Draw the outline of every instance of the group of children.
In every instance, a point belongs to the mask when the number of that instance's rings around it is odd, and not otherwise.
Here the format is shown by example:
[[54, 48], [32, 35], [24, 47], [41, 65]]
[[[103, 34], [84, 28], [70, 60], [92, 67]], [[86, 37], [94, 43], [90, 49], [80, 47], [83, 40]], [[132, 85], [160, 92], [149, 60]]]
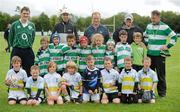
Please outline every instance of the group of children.
[[[38, 105], [42, 102], [46, 101], [48, 105], [61, 104], [71, 102], [80, 103], [93, 102], [107, 104], [108, 102], [117, 103], [131, 103], [144, 102], [143, 92], [150, 91], [150, 98], [148, 102], [155, 103], [155, 99], [154, 94], [158, 79], [156, 74], [150, 67], [151, 63], [151, 59], [146, 56], [146, 50], [145, 46], [142, 41], [142, 37], [141, 33], [137, 32], [134, 35], [134, 41], [130, 46], [127, 42], [127, 33], [124, 29], [118, 34], [121, 41], [116, 44], [116, 47], [113, 39], [109, 39], [105, 46], [104, 41], [104, 37], [100, 34], [94, 34], [92, 38], [91, 45], [87, 37], [83, 36], [80, 38], [79, 45], [76, 45], [76, 40], [74, 35], [67, 35], [67, 45], [60, 43], [59, 36], [55, 33], [53, 36], [53, 43], [48, 44], [48, 38], [42, 38], [40, 42], [41, 46], [36, 56], [35, 65], [31, 67], [31, 76], [28, 78], [26, 73], [21, 67], [21, 60], [18, 56], [14, 56], [11, 61], [13, 68], [8, 71], [5, 83], [8, 87], [9, 94], [8, 97], [9, 104], [14, 104], [18, 103], [30, 105]], [[24, 87], [28, 91], [24, 92]]]

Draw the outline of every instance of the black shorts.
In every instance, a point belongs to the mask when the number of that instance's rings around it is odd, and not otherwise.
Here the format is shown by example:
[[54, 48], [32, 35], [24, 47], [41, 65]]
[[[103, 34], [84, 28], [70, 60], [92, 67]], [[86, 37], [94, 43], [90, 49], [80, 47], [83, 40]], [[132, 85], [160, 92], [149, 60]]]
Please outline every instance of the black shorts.
[[19, 103], [23, 100], [27, 101], [27, 98], [16, 99], [14, 98], [8, 98], [8, 101], [16, 101], [16, 103]]
[[118, 98], [118, 92], [113, 92], [115, 93], [106, 93], [106, 94], [110, 103], [111, 101], [112, 103], [113, 99]]
[[130, 103], [128, 104], [133, 103], [138, 103], [138, 95], [136, 94], [121, 94], [121, 98], [120, 96], [121, 100], [121, 102], [124, 103]]

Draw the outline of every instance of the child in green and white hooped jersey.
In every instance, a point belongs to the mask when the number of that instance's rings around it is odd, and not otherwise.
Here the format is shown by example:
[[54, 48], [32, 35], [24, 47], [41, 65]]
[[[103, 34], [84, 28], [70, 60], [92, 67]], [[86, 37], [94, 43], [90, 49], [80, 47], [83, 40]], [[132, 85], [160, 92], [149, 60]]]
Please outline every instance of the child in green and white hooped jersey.
[[91, 54], [91, 48], [88, 44], [88, 38], [85, 36], [83, 36], [81, 37], [79, 42], [81, 43], [79, 44], [77, 49], [78, 49], [79, 62], [78, 69], [79, 67], [79, 72], [82, 74], [86, 68], [87, 64], [86, 66], [86, 60], [87, 56]]
[[53, 39], [53, 43], [49, 44], [50, 59], [52, 61], [56, 63], [57, 65], [57, 74], [58, 72], [61, 76], [62, 75], [64, 66], [64, 60], [63, 55], [69, 51], [70, 49], [67, 45], [63, 44], [61, 44], [59, 38], [59, 34], [55, 33], [55, 35], [54, 33], [52, 37]]
[[40, 72], [40, 76], [43, 77], [44, 77], [44, 75], [48, 73], [47, 68], [48, 64], [50, 60], [50, 53], [48, 48], [49, 40], [47, 37], [43, 37], [43, 39], [42, 37], [40, 41], [41, 47], [38, 51], [36, 55], [35, 64], [39, 66]]
[[66, 68], [66, 63], [70, 60], [74, 61], [76, 64], [77, 62], [78, 55], [76, 43], [76, 39], [75, 35], [71, 34], [70, 34], [68, 35], [67, 36], [67, 42], [69, 50], [64, 56], [64, 68]]
[[94, 34], [92, 37], [92, 55], [94, 56], [95, 60], [95, 65], [97, 68], [102, 69], [104, 68], [104, 60], [106, 49], [106, 45], [103, 45], [104, 41], [104, 38], [102, 34], [96, 33], [98, 34]]
[[115, 61], [117, 65], [116, 69], [120, 72], [121, 72], [125, 65], [124, 64], [124, 59], [127, 57], [131, 57], [132, 52], [132, 48], [131, 47], [127, 42], [128, 35], [126, 31], [125, 30], [121, 30], [119, 33], [119, 37], [121, 41], [116, 44], [115, 50], [116, 60], [118, 61]]
[[106, 51], [105, 56], [111, 58], [113, 67], [114, 67], [115, 63], [114, 57], [115, 53], [115, 43], [113, 39], [111, 38], [107, 41], [106, 45], [107, 43], [107, 47]]

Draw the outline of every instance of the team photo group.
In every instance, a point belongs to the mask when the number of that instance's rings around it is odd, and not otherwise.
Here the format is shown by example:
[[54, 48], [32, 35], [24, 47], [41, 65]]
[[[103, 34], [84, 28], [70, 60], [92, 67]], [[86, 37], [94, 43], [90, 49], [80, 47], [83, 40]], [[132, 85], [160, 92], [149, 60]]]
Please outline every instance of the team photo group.
[[29, 20], [30, 16], [30, 9], [27, 7], [23, 7], [20, 11], [20, 17], [18, 21], [13, 22], [9, 29], [8, 40], [9, 45], [12, 49], [10, 59], [10, 68], [7, 72], [5, 83], [8, 89], [8, 104], [13, 105], [18, 103], [24, 105], [39, 105], [42, 103], [47, 103], [48, 105], [73, 103], [77, 104], [90, 102], [95, 103], [100, 103], [104, 104], [113, 103], [117, 104], [122, 103], [132, 104], [133, 103], [154, 103], [157, 96], [162, 98], [166, 97], [166, 57], [170, 56], [169, 49], [177, 42], [177, 37], [174, 31], [166, 24], [161, 21], [161, 13], [157, 10], [152, 10], [150, 18], [150, 22], [144, 31], [138, 26], [134, 24], [134, 19], [132, 14], [126, 14], [124, 17], [123, 25], [115, 30], [116, 31], [111, 34], [105, 25], [101, 25], [101, 16], [100, 12], [93, 12], [91, 16], [92, 20], [92, 24], [85, 29], [83, 36], [78, 35], [75, 25], [70, 20], [70, 14], [71, 14], [67, 8], [62, 8], [60, 15], [62, 21], [56, 24], [50, 36], [42, 36], [39, 43], [41, 47], [39, 48], [38, 52], [34, 52], [32, 48], [36, 35], [35, 36], [36, 30], [35, 25]]

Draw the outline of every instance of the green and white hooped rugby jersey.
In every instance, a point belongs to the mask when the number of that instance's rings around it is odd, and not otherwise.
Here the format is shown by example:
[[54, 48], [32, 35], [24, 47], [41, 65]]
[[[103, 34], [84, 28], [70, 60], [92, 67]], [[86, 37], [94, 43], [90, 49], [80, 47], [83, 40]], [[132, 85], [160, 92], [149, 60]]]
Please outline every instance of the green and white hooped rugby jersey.
[[52, 43], [50, 45], [49, 43], [49, 47], [50, 57], [51, 61], [54, 61], [57, 65], [57, 70], [59, 71], [63, 70], [64, 66], [64, 60], [63, 55], [68, 52], [70, 48], [65, 44], [58, 43], [60, 44], [56, 46]]
[[136, 70], [132, 69], [128, 72], [130, 73], [125, 72], [125, 69], [123, 69], [122, 72], [121, 71], [119, 78], [120, 76], [119, 80], [119, 84], [120, 82], [122, 84], [122, 88], [121, 93], [126, 94], [132, 94], [134, 89], [135, 83], [138, 82], [139, 82]]
[[177, 37], [175, 33], [169, 26], [162, 22], [158, 23], [160, 24], [154, 25], [152, 23], [148, 24], [146, 29], [144, 33], [145, 39], [145, 41], [148, 45], [148, 50], [147, 54], [149, 55], [156, 56], [160, 56], [160, 48], [164, 45], [166, 45], [167, 39], [169, 37], [171, 38], [169, 43], [167, 45], [168, 48], [172, 47], [176, 42], [177, 41]]
[[115, 54], [117, 57], [117, 67], [119, 68], [123, 68], [124, 66], [124, 58], [129, 57], [131, 57], [132, 53], [132, 49], [130, 45], [128, 43], [124, 44], [123, 44], [119, 42], [119, 43], [116, 44], [115, 50]]
[[94, 56], [95, 60], [95, 65], [96, 67], [101, 69], [104, 68], [104, 60], [106, 49], [106, 45], [100, 45], [102, 46], [98, 46], [92, 47], [92, 55]]
[[146, 90], [144, 91], [148, 91], [152, 90], [152, 87], [153, 83], [157, 83], [158, 82], [158, 78], [156, 72], [149, 68], [145, 73], [143, 69], [138, 72], [138, 76], [140, 85], [140, 88]]
[[48, 73], [47, 66], [48, 68], [48, 64], [50, 60], [50, 54], [49, 49], [44, 49], [46, 50], [40, 49], [38, 50], [40, 51], [38, 51], [36, 56], [35, 63], [36, 64], [39, 66], [40, 72], [40, 76], [43, 76]]
[[78, 62], [79, 66], [78, 64], [79, 72], [84, 72], [84, 70], [85, 70], [87, 65], [86, 64], [86, 60], [87, 56], [91, 54], [91, 47], [89, 45], [85, 48], [83, 48], [79, 45], [77, 49], [78, 49], [79, 63]]

